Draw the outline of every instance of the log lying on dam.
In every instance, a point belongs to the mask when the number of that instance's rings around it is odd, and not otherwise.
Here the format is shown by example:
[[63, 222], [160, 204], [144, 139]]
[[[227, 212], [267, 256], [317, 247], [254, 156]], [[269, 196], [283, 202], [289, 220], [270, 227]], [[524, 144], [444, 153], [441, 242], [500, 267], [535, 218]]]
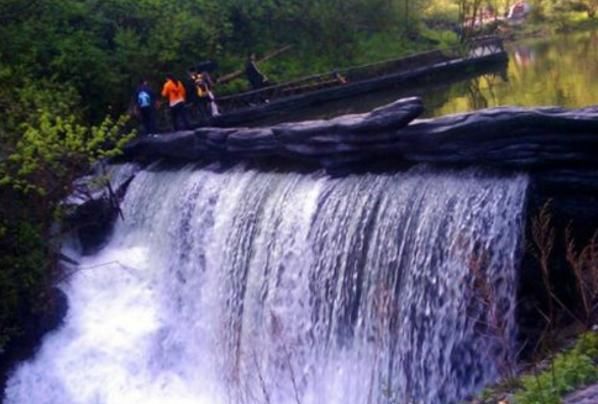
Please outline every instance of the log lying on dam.
[[328, 120], [309, 121], [258, 128], [204, 128], [141, 138], [128, 145], [125, 150], [125, 158], [131, 160], [153, 160], [162, 158], [189, 161], [209, 159], [252, 159], [262, 157], [281, 157], [288, 160], [309, 161], [331, 170], [341, 167], [351, 172], [351, 166], [362, 168], [370, 162], [383, 160], [390, 166], [396, 164], [402, 166], [421, 163], [457, 165], [479, 165], [526, 170], [544, 167], [559, 168], [598, 167], [598, 106], [571, 110], [555, 107], [528, 108], [502, 107], [424, 120], [415, 120], [424, 111], [420, 98], [406, 98], [364, 114], [347, 115]]

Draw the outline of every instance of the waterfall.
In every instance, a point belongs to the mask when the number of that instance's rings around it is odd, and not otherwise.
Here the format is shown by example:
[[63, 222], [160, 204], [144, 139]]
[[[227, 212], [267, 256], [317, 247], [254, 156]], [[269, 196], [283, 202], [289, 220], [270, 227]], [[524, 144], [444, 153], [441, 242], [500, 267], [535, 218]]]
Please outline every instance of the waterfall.
[[9, 380], [4, 399], [10, 404], [96, 404], [160, 403], [234, 404], [453, 403], [494, 380], [512, 359], [516, 326], [514, 316], [518, 265], [522, 244], [527, 176], [499, 176], [474, 170], [442, 172], [419, 166], [406, 173], [353, 175], [334, 179], [321, 172], [303, 173], [262, 172], [240, 166], [225, 170], [216, 165], [173, 169], [156, 167], [140, 172], [129, 187], [122, 207], [124, 219], [118, 222], [108, 244], [94, 256], [81, 256], [79, 269], [62, 285], [71, 306], [63, 326], [46, 337], [36, 358], [20, 365]]

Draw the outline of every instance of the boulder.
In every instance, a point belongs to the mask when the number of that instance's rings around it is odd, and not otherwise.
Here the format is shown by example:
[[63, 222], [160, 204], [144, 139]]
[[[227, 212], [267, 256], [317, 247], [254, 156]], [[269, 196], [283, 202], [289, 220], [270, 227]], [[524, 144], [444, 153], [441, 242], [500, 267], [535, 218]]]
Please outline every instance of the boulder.
[[279, 144], [275, 138], [273, 132], [270, 128], [248, 128], [235, 131], [229, 135], [226, 141], [226, 151], [236, 154], [257, 156], [262, 155], [276, 155], [278, 152]]
[[46, 297], [44, 310], [36, 311], [29, 307], [22, 307], [19, 314], [21, 318], [19, 322], [25, 326], [18, 338], [13, 338], [7, 345], [4, 350], [0, 350], [0, 393], [4, 391], [8, 377], [13, 370], [13, 367], [33, 356], [40, 345], [43, 337], [49, 332], [59, 327], [62, 323], [68, 311], [68, 301], [66, 296], [63, 291], [56, 287], [50, 288]]
[[142, 167], [137, 164], [111, 165], [106, 169], [97, 166], [93, 173], [76, 181], [73, 186], [74, 191], [63, 203], [66, 213], [63, 223], [64, 229], [57, 229], [58, 233], [69, 231], [75, 232], [84, 254], [93, 252], [103, 245], [107, 239], [120, 212], [119, 202], [124, 198], [128, 186]]

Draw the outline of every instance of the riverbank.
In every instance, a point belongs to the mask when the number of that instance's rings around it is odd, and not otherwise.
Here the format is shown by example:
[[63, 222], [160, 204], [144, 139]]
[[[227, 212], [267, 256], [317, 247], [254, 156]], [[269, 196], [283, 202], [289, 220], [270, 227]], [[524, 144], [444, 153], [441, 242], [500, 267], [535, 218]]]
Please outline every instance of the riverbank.
[[471, 404], [506, 404], [513, 403], [524, 404], [543, 403], [552, 404], [564, 403], [571, 404], [596, 402], [594, 401], [584, 401], [590, 396], [595, 397], [598, 380], [598, 327], [595, 326], [593, 330], [579, 335], [578, 339], [569, 339], [561, 344], [560, 348], [546, 355], [542, 360], [527, 366], [527, 370], [518, 375], [507, 377], [499, 384], [486, 388], [479, 397], [470, 401]]

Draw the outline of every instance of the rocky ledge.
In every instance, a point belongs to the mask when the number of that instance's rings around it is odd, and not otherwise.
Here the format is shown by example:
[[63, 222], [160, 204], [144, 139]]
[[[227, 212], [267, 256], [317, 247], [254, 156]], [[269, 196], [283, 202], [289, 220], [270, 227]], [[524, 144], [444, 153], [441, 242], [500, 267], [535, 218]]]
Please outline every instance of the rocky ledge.
[[313, 162], [329, 170], [341, 169], [348, 170], [383, 160], [389, 165], [401, 166], [422, 163], [458, 165], [489, 165], [497, 167], [531, 170], [538, 168], [598, 168], [598, 106], [571, 110], [555, 107], [528, 108], [502, 107], [417, 121], [424, 108], [419, 98], [406, 98], [364, 114], [347, 115], [328, 120], [309, 121], [257, 128], [205, 128], [140, 138], [126, 146], [125, 158], [132, 160], [150, 160], [162, 158], [191, 161], [210, 159], [251, 159], [269, 157], [281, 157], [286, 159]]

